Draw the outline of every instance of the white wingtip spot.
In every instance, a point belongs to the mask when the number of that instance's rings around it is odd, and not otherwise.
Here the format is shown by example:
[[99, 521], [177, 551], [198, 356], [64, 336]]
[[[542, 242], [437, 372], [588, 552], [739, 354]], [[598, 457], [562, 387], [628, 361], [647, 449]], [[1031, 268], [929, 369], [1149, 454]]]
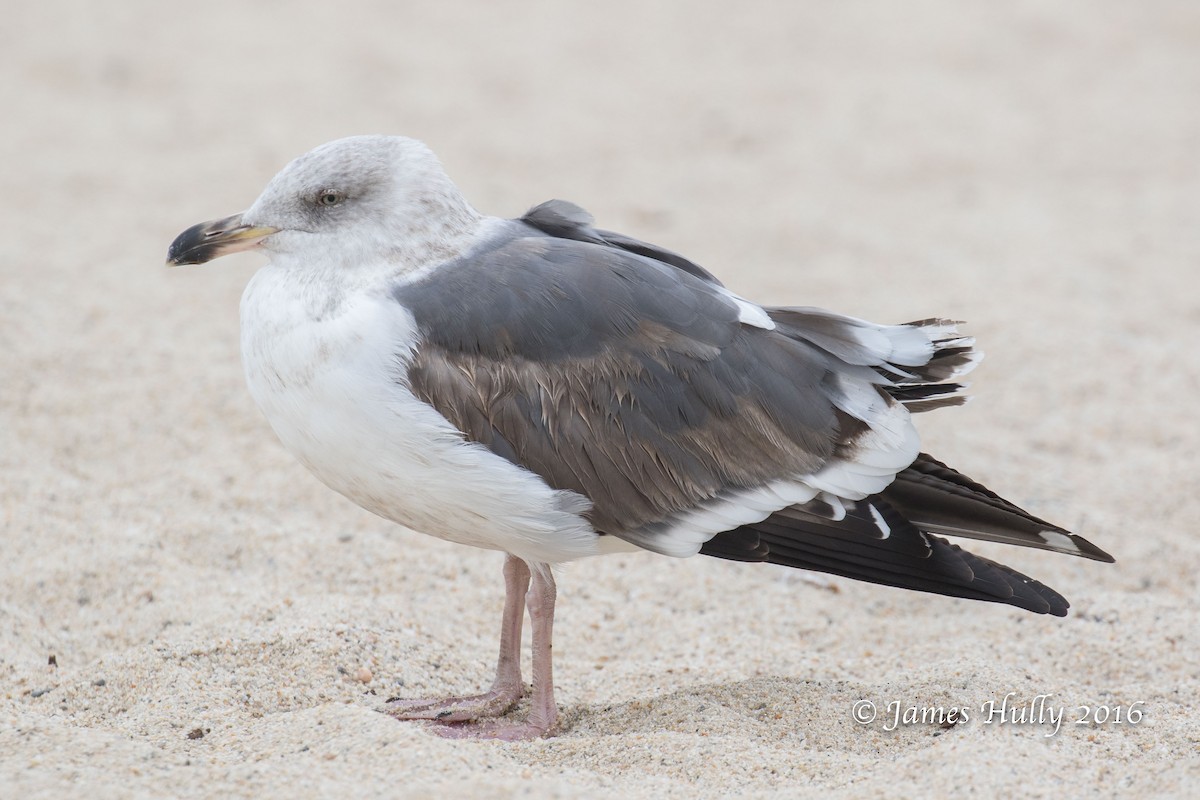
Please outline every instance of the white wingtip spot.
[[1039, 531], [1039, 536], [1049, 545], [1055, 548], [1071, 552], [1080, 552], [1080, 548], [1074, 542], [1070, 537], [1060, 532], [1048, 530]]

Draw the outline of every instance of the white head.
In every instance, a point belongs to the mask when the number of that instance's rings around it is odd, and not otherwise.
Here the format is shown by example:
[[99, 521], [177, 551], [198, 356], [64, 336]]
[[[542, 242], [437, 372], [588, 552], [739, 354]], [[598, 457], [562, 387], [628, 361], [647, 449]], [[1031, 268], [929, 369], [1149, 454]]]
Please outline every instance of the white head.
[[272, 261], [290, 269], [351, 270], [359, 266], [386, 264], [401, 270], [415, 267], [446, 249], [458, 238], [474, 230], [481, 216], [470, 207], [446, 174], [436, 156], [421, 142], [400, 136], [355, 136], [328, 143], [290, 162], [268, 184], [258, 199], [242, 214], [191, 227], [177, 238], [169, 250], [168, 264], [202, 263], [228, 253], [258, 247], [272, 254]]

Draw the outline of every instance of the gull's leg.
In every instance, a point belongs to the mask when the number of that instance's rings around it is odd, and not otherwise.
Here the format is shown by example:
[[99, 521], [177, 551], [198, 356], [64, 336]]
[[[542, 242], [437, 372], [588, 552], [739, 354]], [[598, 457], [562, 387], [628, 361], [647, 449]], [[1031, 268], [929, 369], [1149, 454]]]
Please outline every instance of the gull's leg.
[[462, 722], [484, 717], [502, 715], [514, 706], [525, 693], [521, 678], [520, 651], [522, 624], [525, 611], [525, 597], [531, 582], [529, 567], [524, 561], [511, 555], [506, 555], [503, 571], [506, 591], [500, 640], [500, 649], [495, 680], [487, 692], [472, 696], [425, 700], [392, 699], [387, 702], [383, 711], [399, 719], [422, 719], [446, 722]]
[[556, 588], [549, 564], [537, 564], [533, 566], [531, 583], [526, 598], [531, 622], [532, 642], [532, 664], [533, 680], [531, 706], [527, 719], [522, 723], [510, 723], [497, 720], [480, 723], [449, 724], [435, 730], [439, 735], [449, 738], [493, 738], [512, 741], [533, 739], [549, 734], [557, 719], [557, 708], [554, 698], [552, 670], [552, 632], [556, 593]]

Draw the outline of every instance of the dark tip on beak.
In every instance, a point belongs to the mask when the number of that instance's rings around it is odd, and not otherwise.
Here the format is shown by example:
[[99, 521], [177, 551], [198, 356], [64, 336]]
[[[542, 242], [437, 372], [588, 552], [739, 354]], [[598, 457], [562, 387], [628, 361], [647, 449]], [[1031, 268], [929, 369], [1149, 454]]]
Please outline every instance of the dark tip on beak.
[[279, 230], [273, 227], [248, 225], [243, 223], [241, 214], [195, 225], [182, 232], [170, 245], [166, 262], [168, 266], [175, 266], [205, 263], [226, 254], [242, 251], [255, 247], [265, 238]]

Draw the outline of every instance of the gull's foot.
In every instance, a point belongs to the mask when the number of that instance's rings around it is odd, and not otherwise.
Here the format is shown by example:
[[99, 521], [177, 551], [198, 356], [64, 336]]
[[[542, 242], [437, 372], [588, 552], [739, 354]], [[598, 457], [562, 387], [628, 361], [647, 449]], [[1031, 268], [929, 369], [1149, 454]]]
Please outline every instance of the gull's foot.
[[432, 727], [431, 731], [442, 738], [455, 739], [491, 739], [505, 741], [528, 741], [552, 735], [551, 730], [552, 726], [529, 721], [523, 722], [506, 722], [498, 720], [491, 720], [484, 722], [442, 723]]
[[522, 686], [496, 688], [479, 695], [438, 699], [391, 699], [386, 702], [383, 712], [402, 720], [431, 720], [443, 723], [467, 723], [481, 718], [501, 716], [514, 707], [525, 693]]

